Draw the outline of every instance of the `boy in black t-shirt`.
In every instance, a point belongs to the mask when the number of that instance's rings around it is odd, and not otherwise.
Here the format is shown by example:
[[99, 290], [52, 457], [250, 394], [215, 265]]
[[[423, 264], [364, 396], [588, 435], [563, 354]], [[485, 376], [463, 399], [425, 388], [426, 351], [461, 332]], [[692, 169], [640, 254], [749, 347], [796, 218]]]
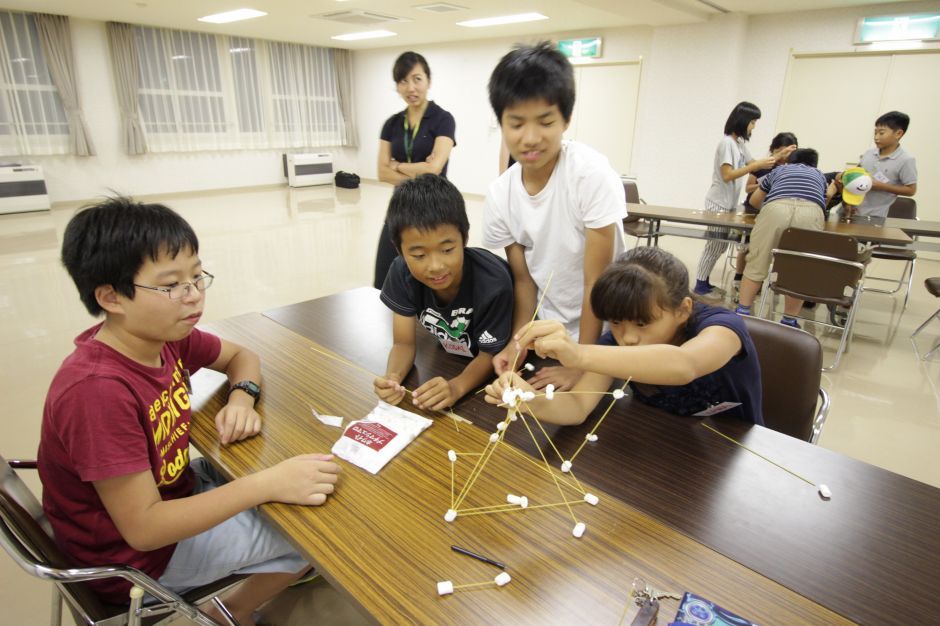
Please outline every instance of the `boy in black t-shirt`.
[[393, 242], [400, 254], [391, 266], [381, 292], [381, 301], [394, 312], [393, 339], [385, 376], [374, 379], [374, 391], [379, 398], [391, 404], [400, 403], [406, 391], [400, 384], [414, 363], [416, 329], [413, 318], [436, 337], [446, 351], [472, 359], [459, 375], [449, 380], [439, 376], [426, 381], [413, 392], [413, 403], [420, 408], [438, 411], [450, 407], [460, 398], [492, 377], [492, 357], [508, 344], [512, 329], [513, 284], [508, 264], [488, 251], [477, 248], [465, 248], [469, 227], [463, 197], [452, 183], [438, 176], [423, 175], [397, 186], [390, 201], [386, 222]]

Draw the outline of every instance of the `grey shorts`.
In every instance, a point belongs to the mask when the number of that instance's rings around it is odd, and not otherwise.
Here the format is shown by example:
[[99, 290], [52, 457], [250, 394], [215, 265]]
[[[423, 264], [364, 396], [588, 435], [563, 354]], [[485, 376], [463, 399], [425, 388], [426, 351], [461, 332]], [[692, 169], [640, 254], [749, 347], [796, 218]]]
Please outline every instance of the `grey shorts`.
[[[179, 542], [165, 571], [159, 579], [161, 584], [178, 593], [216, 581], [232, 574], [279, 573], [297, 573], [309, 567], [309, 563], [255, 509], [249, 509], [202, 533]], [[193, 459], [191, 463], [196, 479], [193, 495], [206, 492], [225, 483], [225, 479], [203, 458]]]

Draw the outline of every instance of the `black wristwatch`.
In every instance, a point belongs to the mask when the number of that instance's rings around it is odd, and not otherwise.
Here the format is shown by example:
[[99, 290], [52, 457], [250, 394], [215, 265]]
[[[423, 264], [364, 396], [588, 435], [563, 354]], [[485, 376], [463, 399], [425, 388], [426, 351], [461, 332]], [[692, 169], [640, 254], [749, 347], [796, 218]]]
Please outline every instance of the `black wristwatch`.
[[254, 399], [254, 403], [256, 403], [260, 397], [261, 390], [259, 385], [252, 381], [248, 380], [243, 380], [233, 385], [230, 389], [230, 394], [235, 390], [239, 390], [243, 391], [249, 395]]

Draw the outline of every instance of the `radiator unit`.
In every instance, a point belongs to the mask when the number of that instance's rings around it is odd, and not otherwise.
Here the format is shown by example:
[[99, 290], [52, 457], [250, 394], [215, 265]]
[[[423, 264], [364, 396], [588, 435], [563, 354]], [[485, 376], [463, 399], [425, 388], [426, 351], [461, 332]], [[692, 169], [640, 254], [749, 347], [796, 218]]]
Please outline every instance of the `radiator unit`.
[[36, 211], [50, 209], [50, 202], [41, 166], [31, 165], [1, 165], [0, 170], [0, 214]]
[[303, 187], [317, 185], [331, 184], [334, 178], [333, 167], [333, 158], [331, 153], [300, 153], [300, 154], [286, 154], [286, 164], [288, 183], [290, 187]]

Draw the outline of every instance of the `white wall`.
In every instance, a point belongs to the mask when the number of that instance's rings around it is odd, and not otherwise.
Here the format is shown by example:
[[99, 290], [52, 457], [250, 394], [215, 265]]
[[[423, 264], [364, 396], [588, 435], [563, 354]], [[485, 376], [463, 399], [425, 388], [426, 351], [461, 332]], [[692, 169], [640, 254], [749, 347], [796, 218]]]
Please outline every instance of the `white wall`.
[[[482, 194], [497, 175], [500, 132], [488, 100], [487, 85], [490, 75], [500, 58], [518, 42], [532, 43], [544, 38], [562, 38], [595, 35], [599, 32], [604, 36], [604, 61], [635, 60], [648, 54], [652, 31], [651, 27], [574, 33], [562, 33], [539, 37], [511, 38], [415, 46], [411, 48], [425, 56], [431, 69], [432, 81], [429, 97], [455, 116], [457, 147], [453, 150], [448, 169], [448, 176], [462, 192]], [[357, 52], [353, 54], [356, 97], [361, 142], [357, 173], [368, 178], [376, 178], [379, 135], [383, 123], [391, 115], [405, 107], [398, 95], [391, 74], [394, 61], [408, 47], [396, 47]]]
[[[790, 51], [851, 51], [856, 18], [868, 15], [940, 11], [940, 1], [929, 1], [764, 16], [722, 15], [698, 24], [654, 28], [642, 27], [555, 33], [549, 37], [604, 36], [604, 61], [644, 59], [632, 165], [643, 197], [652, 204], [699, 207], [709, 183], [712, 154], [730, 109], [740, 100], [754, 101], [764, 112], [752, 139], [754, 155], [761, 154], [774, 134]], [[53, 201], [87, 199], [114, 190], [137, 195], [283, 183], [279, 151], [243, 151], [125, 156], [119, 141], [119, 113], [111, 77], [105, 25], [100, 22], [72, 19], [82, 101], [98, 157], [39, 157], [30, 159], [44, 165]], [[433, 74], [430, 96], [457, 119], [457, 147], [453, 152], [448, 175], [463, 192], [482, 194], [496, 174], [500, 135], [487, 100], [486, 85], [494, 64], [518, 41], [533, 42], [539, 38], [508, 38], [415, 46], [428, 60]], [[361, 148], [334, 150], [337, 168], [355, 171], [365, 178], [375, 178], [379, 130], [385, 119], [403, 106], [390, 76], [395, 57], [407, 46], [353, 52], [354, 90]], [[836, 97], [840, 86], [849, 82], [833, 76], [833, 92], [820, 97]], [[936, 169], [936, 164], [920, 163], [923, 176]], [[870, 137], [859, 137], [859, 152], [869, 144]]]
[[[120, 115], [112, 78], [105, 23], [72, 18], [71, 23], [81, 102], [97, 155], [92, 157], [30, 157], [26, 160], [43, 165], [51, 200], [55, 202], [92, 199], [113, 190], [134, 195], [155, 194], [284, 183], [280, 151], [276, 150], [157, 154], [130, 157], [125, 154], [119, 137]], [[357, 153], [354, 149], [331, 148], [337, 169], [350, 169]]]

